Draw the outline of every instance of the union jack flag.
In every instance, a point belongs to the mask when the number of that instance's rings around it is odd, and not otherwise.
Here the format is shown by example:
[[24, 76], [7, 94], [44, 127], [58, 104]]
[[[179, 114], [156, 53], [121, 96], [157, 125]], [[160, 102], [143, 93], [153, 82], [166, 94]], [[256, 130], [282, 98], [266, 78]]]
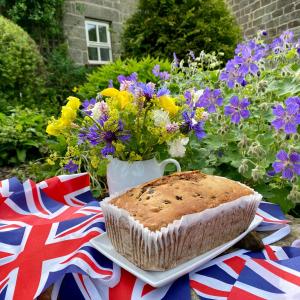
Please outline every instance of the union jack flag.
[[[64, 299], [147, 300], [190, 299], [190, 286], [204, 299], [227, 299], [233, 291], [242, 290], [240, 278], [247, 269], [253, 267], [247, 263], [251, 259], [275, 262], [286, 260], [300, 255], [300, 249], [292, 248], [267, 247], [263, 252], [249, 252], [242, 250], [215, 259], [199, 270], [183, 277], [171, 284], [160, 288], [153, 288], [111, 262], [92, 247], [88, 241], [105, 231], [104, 219], [98, 202], [93, 199], [89, 189], [89, 176], [84, 174], [58, 176], [37, 184], [29, 180], [22, 184], [16, 178], [0, 181], [0, 299], [29, 300], [36, 298], [41, 292], [54, 283], [52, 299]], [[258, 212], [264, 219], [261, 228], [268, 230], [277, 230], [271, 240], [277, 240], [287, 233], [281, 230], [289, 227], [279, 207], [273, 204], [263, 203]], [[266, 244], [271, 241], [265, 240]]]
[[[98, 202], [94, 201], [84, 205], [84, 199], [92, 199], [89, 190], [89, 177], [86, 173], [77, 175], [61, 176], [43, 182], [38, 185], [29, 180], [22, 184], [15, 178], [3, 180], [0, 187], [0, 299], [33, 300], [46, 288], [58, 280], [65, 272], [77, 272], [104, 279], [113, 275], [113, 266], [111, 262], [93, 249], [89, 243], [90, 240], [105, 231], [103, 215]], [[55, 200], [50, 198], [50, 194]]]

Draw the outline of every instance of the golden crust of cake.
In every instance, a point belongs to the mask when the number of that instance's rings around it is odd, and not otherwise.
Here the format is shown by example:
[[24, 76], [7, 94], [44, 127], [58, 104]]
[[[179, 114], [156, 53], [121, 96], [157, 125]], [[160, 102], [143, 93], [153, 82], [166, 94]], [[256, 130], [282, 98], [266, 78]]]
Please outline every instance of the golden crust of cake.
[[209, 208], [213, 208], [225, 203], [235, 200], [243, 196], [253, 194], [252, 190], [234, 181], [221, 177], [203, 174], [198, 171], [185, 172], [177, 173], [157, 179], [129, 190], [124, 194], [110, 201], [110, 203], [129, 212], [129, 214], [146, 227], [153, 231], [159, 230], [171, 223], [175, 220], [179, 220], [182, 216], [199, 212]]

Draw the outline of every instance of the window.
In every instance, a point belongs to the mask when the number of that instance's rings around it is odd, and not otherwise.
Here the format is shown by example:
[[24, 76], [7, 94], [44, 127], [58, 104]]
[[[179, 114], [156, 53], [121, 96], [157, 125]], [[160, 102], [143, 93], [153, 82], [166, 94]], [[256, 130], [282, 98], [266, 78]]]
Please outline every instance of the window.
[[112, 62], [111, 44], [109, 28], [109, 24], [108, 23], [92, 21], [85, 21], [86, 37], [87, 41], [88, 55], [88, 59], [90, 64], [102, 64]]

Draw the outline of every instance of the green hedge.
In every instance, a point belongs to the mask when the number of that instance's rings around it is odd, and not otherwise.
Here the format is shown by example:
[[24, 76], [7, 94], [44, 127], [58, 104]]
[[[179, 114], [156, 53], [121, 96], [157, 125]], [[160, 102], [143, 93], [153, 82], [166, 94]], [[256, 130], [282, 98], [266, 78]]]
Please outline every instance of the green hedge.
[[22, 28], [1, 16], [0, 17], [0, 26], [1, 30], [0, 35], [0, 111], [7, 111], [9, 107], [14, 107], [17, 103], [29, 107], [42, 105], [40, 97], [44, 91], [44, 67], [43, 60], [34, 41], [29, 36]]
[[146, 55], [171, 58], [174, 51], [178, 57], [183, 58], [189, 50], [193, 50], [197, 56], [202, 49], [206, 52], [219, 51], [224, 52], [224, 61], [232, 57], [236, 45], [241, 38], [240, 30], [234, 18], [230, 13], [224, 1], [225, 0], [140, 0], [138, 9], [134, 15], [127, 21], [123, 36], [122, 44], [124, 51], [124, 57], [133, 57], [140, 58]]

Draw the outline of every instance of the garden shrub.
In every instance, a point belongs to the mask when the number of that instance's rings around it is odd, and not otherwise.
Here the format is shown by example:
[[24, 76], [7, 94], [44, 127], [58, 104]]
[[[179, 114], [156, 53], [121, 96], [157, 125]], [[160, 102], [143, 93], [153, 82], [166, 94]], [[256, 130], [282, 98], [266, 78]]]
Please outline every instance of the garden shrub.
[[43, 92], [44, 86], [44, 69], [43, 60], [34, 41], [29, 36], [22, 28], [1, 16], [0, 17], [0, 26], [1, 30], [0, 37], [0, 111], [7, 111], [8, 107], [12, 107], [18, 104], [23, 104], [29, 107], [43, 104], [41, 103], [40, 97]]
[[125, 26], [122, 42], [124, 53], [124, 57], [135, 57], [140, 58], [146, 55], [151, 55], [157, 57], [165, 57], [170, 58], [175, 51], [179, 58], [184, 58], [187, 51], [191, 50], [198, 54], [201, 50], [205, 50], [206, 52], [217, 51], [223, 52], [225, 61], [233, 56], [234, 50], [237, 43], [241, 38], [240, 30], [234, 18], [230, 13], [224, 1], [222, 0], [140, 0], [137, 12], [128, 20]]
[[47, 152], [47, 147], [46, 143], [47, 137], [45, 130], [47, 122], [47, 119], [44, 112], [39, 110], [19, 107], [10, 110], [8, 114], [0, 113], [0, 166], [5, 165], [14, 165], [25, 162], [25, 160], [35, 159], [41, 156], [42, 154]]
[[48, 93], [53, 99], [54, 97], [56, 102], [62, 105], [73, 89], [78, 86], [85, 82], [87, 73], [93, 70], [83, 66], [77, 66], [68, 55], [68, 48], [66, 44], [62, 44], [54, 49], [48, 57], [46, 61], [47, 73], [47, 87]]
[[118, 84], [117, 77], [121, 74], [126, 75], [126, 76], [136, 72], [140, 81], [148, 81], [157, 82], [158, 78], [153, 75], [152, 70], [155, 65], [159, 64], [162, 71], [166, 71], [170, 70], [170, 63], [166, 60], [161, 60], [152, 58], [148, 56], [140, 60], [134, 59], [127, 59], [123, 61], [119, 59], [112, 63], [96, 68], [92, 73], [87, 76], [87, 82], [79, 88], [79, 95], [83, 98], [90, 98], [94, 97], [100, 91], [108, 86], [110, 80], [112, 80], [114, 85], [117, 86]]

